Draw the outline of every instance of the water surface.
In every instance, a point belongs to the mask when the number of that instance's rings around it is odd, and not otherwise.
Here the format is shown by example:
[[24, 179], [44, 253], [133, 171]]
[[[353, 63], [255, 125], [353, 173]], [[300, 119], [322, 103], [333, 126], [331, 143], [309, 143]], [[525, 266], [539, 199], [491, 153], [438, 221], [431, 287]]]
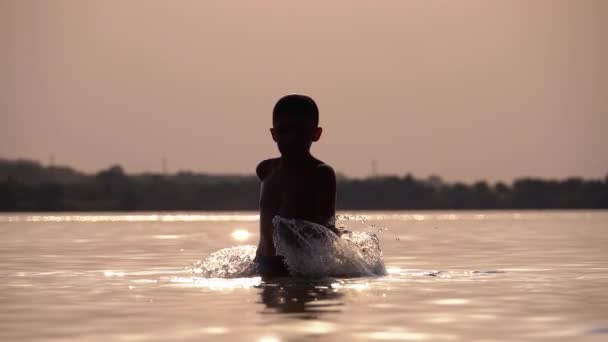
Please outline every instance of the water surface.
[[523, 341], [608, 341], [608, 211], [545, 211], [517, 212], [341, 212], [339, 223], [351, 229], [377, 232], [389, 275], [377, 278], [329, 279], [310, 280], [296, 279], [265, 283], [258, 278], [230, 279], [206, 279], [193, 277], [184, 267], [221, 248], [236, 245], [257, 243], [258, 218], [255, 212], [213, 213], [57, 214], [0, 214], [0, 340], [43, 341], [119, 341], [216, 340], [272, 342], [285, 341]]

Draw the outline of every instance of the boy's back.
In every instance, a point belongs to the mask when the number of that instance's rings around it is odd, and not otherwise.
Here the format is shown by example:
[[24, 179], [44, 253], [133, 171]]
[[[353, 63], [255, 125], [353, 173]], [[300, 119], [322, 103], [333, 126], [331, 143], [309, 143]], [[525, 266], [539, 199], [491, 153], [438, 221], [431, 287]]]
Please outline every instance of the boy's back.
[[258, 254], [270, 257], [275, 255], [274, 247], [272, 241], [272, 235], [273, 229], [272, 220], [275, 215], [287, 218], [301, 219], [329, 226], [335, 215], [335, 196], [336, 190], [335, 175], [333, 169], [326, 164], [311, 156], [297, 164], [290, 165], [284, 162], [279, 158], [264, 160], [257, 166], [256, 173], [262, 182], [260, 198], [260, 243], [258, 249]]
[[309, 97], [302, 95], [288, 95], [279, 100], [273, 110], [273, 126], [270, 130], [273, 139], [277, 144], [281, 157], [262, 161], [257, 167], [256, 172], [262, 183], [260, 199], [260, 240], [255, 260], [259, 274], [265, 275], [289, 275], [280, 257], [276, 256], [273, 241], [273, 218], [277, 215], [290, 219], [301, 219], [324, 225], [333, 224], [335, 212], [336, 183], [334, 169], [310, 155], [311, 143], [318, 141], [323, 130], [318, 125], [318, 109], [315, 102]]

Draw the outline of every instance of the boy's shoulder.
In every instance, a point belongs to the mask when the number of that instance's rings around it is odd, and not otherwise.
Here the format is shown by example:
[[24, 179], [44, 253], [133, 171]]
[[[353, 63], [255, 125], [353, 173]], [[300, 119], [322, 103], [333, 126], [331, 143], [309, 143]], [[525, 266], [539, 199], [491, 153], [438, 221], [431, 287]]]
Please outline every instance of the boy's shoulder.
[[331, 183], [335, 184], [336, 180], [335, 172], [331, 166], [319, 160], [318, 159], [316, 165], [314, 169], [314, 175], [317, 180], [318, 181], [324, 184]]
[[331, 175], [335, 176], [335, 173], [332, 167], [324, 162], [320, 160], [314, 158], [315, 162], [315, 168], [314, 166], [315, 173], [322, 175]]
[[256, 173], [259, 179], [263, 180], [275, 169], [278, 164], [280, 160], [280, 158], [270, 158], [272, 159], [267, 159], [260, 162], [256, 168]]
[[[313, 161], [312, 176], [317, 179], [322, 181], [326, 180], [335, 182], [335, 172], [331, 166], [315, 158]], [[281, 158], [273, 158], [264, 160], [259, 163], [256, 168], [256, 174], [260, 180], [264, 180], [270, 174], [277, 169], [280, 164]]]

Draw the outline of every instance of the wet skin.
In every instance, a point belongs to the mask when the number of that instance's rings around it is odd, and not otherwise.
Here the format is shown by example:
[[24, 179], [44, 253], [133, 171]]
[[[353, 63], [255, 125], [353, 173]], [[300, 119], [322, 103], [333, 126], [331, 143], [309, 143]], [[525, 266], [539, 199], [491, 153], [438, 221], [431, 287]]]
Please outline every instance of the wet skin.
[[281, 153], [281, 157], [262, 161], [257, 167], [256, 172], [261, 181], [260, 206], [260, 241], [257, 254], [268, 257], [276, 256], [272, 238], [273, 227], [272, 222], [273, 216], [278, 215], [287, 218], [301, 219], [325, 225], [335, 216], [336, 183], [334, 171], [330, 166], [315, 158], [310, 153], [310, 147], [313, 141], [317, 141], [320, 137], [322, 131], [320, 127], [314, 127], [307, 122], [289, 116], [285, 116], [274, 123], [271, 134]]

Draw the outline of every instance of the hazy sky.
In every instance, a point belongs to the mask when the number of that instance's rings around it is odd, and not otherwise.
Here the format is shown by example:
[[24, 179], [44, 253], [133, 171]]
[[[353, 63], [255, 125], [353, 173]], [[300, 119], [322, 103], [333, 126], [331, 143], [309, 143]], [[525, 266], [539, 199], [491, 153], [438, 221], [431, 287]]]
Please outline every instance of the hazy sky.
[[258, 161], [278, 154], [269, 134], [271, 108], [279, 97], [291, 92], [310, 94], [319, 104], [324, 135], [312, 152], [348, 176], [369, 176], [373, 159], [379, 173], [403, 174], [410, 172], [422, 178], [434, 173], [450, 180], [499, 179], [509, 181], [518, 176], [564, 177], [569, 176], [604, 177], [608, 172], [608, 0], [353, 1], [170, 1], [0, 0], [0, 158], [37, 158], [46, 164], [53, 155], [56, 163], [92, 172], [119, 162], [128, 172], [161, 171], [161, 158], [166, 157], [170, 171], [187, 169], [208, 172], [253, 173]]

